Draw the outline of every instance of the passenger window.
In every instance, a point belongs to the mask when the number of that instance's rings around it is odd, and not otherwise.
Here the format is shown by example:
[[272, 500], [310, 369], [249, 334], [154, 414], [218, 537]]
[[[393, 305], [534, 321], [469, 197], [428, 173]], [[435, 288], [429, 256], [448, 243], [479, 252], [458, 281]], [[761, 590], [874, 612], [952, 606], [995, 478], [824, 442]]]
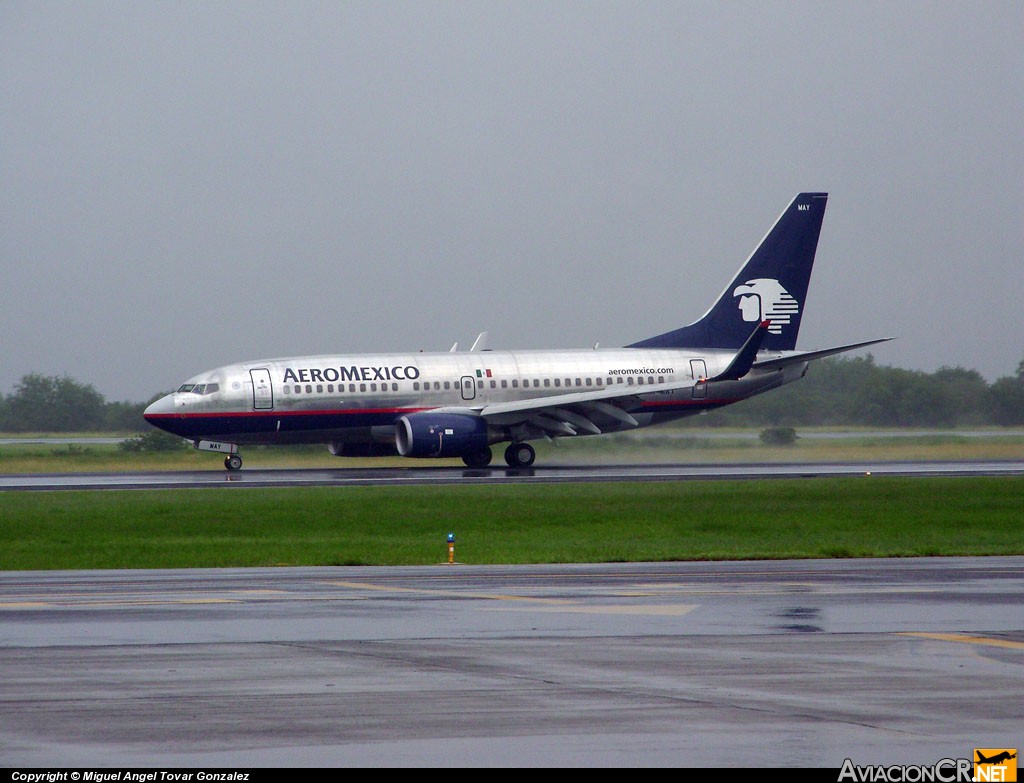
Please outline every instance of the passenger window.
[[316, 388], [318, 394], [322, 394], [323, 392], [323, 386], [322, 384], [318, 384]]
[[665, 377], [663, 376], [659, 376], [658, 379], [658, 383], [665, 383]]
[[362, 382], [359, 386], [360, 393], [361, 392], [365, 392], [366, 390], [366, 384]]
[[398, 391], [398, 384], [396, 383], [392, 383], [392, 391]]
[[587, 379], [586, 377], [585, 385], [589, 387], [590, 386], [592, 386], [592, 380], [589, 376]]
[[420, 389], [420, 385], [418, 381], [417, 381], [413, 383], [414, 392], [415, 391], [419, 391]]
[[561, 380], [557, 378], [555, 379], [554, 380], [554, 386], [556, 387], [560, 387], [561, 383]]
[[550, 387], [550, 379], [545, 378], [543, 382], [544, 387], [546, 388]]
[[284, 386], [283, 391], [286, 395], [290, 394], [291, 388], [292, 387]]
[[627, 379], [627, 385], [633, 385], [634, 381], [634, 380], [633, 376], [628, 376]]
[[501, 383], [501, 388], [505, 389], [506, 388], [508, 387], [508, 383], [507, 380], [502, 380]]
[[596, 385], [600, 387], [601, 386], [603, 385], [603, 379], [599, 376], [596, 380]]
[[490, 387], [491, 389], [495, 389], [496, 387], [496, 381], [492, 380], [490, 382]]
[[444, 384], [444, 388], [445, 390], [449, 390], [450, 388], [450, 383], [449, 381], [445, 381]]

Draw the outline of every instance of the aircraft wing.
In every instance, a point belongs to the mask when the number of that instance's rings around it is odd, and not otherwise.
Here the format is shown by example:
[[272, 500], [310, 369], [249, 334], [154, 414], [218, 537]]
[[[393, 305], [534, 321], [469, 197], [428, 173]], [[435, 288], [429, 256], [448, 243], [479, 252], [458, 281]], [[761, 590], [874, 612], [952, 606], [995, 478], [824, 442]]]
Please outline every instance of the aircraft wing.
[[793, 364], [810, 361], [888, 341], [895, 338], [881, 338], [874, 340], [827, 349], [805, 352], [798, 352], [775, 358], [752, 362], [752, 369], [780, 369]]
[[601, 429], [591, 420], [595, 414], [600, 414], [631, 426], [638, 426], [636, 419], [613, 401], [622, 402], [653, 393], [674, 391], [691, 388], [695, 385], [694, 379], [642, 387], [634, 386], [620, 386], [514, 401], [490, 404], [472, 408], [479, 415], [498, 425], [531, 424], [545, 431], [557, 434], [576, 435], [580, 429], [591, 434], [601, 434]]
[[554, 434], [576, 435], [581, 430], [591, 434], [603, 433], [593, 418], [610, 418], [633, 427], [639, 426], [635, 418], [615, 402], [633, 402], [642, 395], [671, 392], [693, 388], [699, 382], [730, 380], [738, 380], [748, 373], [770, 323], [766, 320], [757, 325], [747, 340], [723, 372], [710, 379], [688, 380], [657, 384], [652, 386], [618, 385], [604, 388], [522, 400], [490, 404], [472, 408], [479, 415], [500, 426], [528, 424]]

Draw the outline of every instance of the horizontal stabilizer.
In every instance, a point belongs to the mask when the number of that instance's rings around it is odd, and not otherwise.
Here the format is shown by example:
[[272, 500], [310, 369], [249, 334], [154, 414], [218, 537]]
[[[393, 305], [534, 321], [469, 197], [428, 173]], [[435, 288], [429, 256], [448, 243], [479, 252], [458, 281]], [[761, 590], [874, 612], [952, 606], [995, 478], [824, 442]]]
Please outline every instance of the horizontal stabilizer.
[[800, 352], [776, 358], [756, 362], [752, 365], [754, 369], [780, 369], [790, 365], [814, 360], [888, 341], [895, 338], [882, 338], [869, 341], [816, 351]]

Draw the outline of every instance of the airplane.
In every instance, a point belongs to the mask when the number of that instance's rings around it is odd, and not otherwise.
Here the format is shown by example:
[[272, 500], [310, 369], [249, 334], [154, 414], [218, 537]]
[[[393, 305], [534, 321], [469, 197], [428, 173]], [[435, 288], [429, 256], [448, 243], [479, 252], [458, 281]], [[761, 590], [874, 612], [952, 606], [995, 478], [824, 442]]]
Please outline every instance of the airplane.
[[460, 458], [468, 467], [485, 467], [492, 461], [492, 445], [507, 443], [503, 459], [512, 468], [531, 467], [537, 455], [531, 441], [627, 431], [713, 410], [803, 378], [811, 361], [882, 342], [887, 338], [804, 352], [795, 350], [828, 194], [808, 192], [796, 195], [706, 314], [692, 324], [615, 349], [489, 350], [484, 332], [469, 351], [427, 352], [304, 356], [240, 362], [201, 373], [145, 408], [144, 419], [158, 428], [192, 441], [195, 448], [225, 454], [224, 465], [230, 472], [242, 468], [240, 444], [325, 443], [333, 456], [400, 456], [414, 458]]
[[992, 764], [997, 765], [1001, 762], [1014, 759], [1016, 758], [1016, 753], [1010, 753], [1007, 751], [1003, 751], [990, 758], [985, 757], [980, 751], [976, 750], [976, 754], [978, 757], [976, 763], [981, 764]]

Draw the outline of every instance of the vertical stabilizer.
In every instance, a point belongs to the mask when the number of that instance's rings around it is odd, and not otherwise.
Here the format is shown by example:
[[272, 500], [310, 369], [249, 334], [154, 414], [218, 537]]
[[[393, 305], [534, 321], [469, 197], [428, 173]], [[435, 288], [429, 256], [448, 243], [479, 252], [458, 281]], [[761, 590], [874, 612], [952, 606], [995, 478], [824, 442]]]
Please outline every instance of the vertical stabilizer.
[[751, 255], [711, 309], [696, 323], [626, 346], [641, 348], [676, 348], [699, 347], [739, 349], [750, 336], [753, 325], [766, 320], [771, 322], [761, 347], [770, 350], [794, 350], [808, 290], [808, 286], [827, 200], [827, 193], [800, 193], [790, 204]]

